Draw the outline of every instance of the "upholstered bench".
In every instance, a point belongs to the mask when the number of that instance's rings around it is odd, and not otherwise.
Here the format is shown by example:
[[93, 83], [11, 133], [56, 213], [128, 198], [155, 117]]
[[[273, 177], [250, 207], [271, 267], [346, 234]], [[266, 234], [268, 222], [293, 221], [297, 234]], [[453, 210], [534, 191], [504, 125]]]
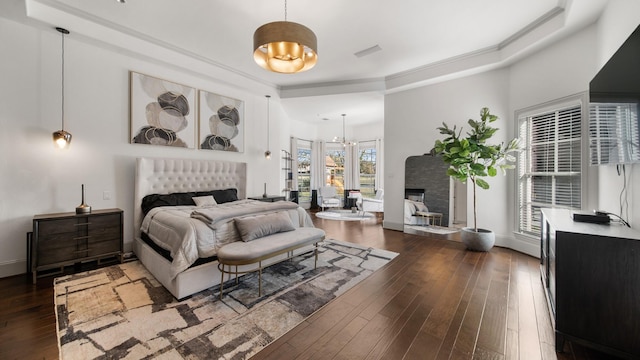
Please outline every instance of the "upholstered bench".
[[438, 225], [439, 226], [441, 226], [443, 214], [442, 213], [423, 211], [416, 211], [414, 216], [419, 216], [424, 218], [427, 219], [429, 225], [435, 225], [437, 219]]
[[[237, 275], [255, 271], [259, 271], [259, 296], [261, 296], [261, 278], [263, 266], [262, 261], [286, 253], [288, 256], [280, 261], [287, 260], [293, 257], [293, 251], [302, 247], [310, 245], [315, 245], [315, 260], [314, 269], [317, 264], [317, 244], [325, 239], [325, 232], [321, 229], [310, 227], [299, 227], [294, 230], [272, 234], [249, 241], [238, 241], [222, 246], [218, 251], [218, 268], [221, 272], [222, 278], [220, 286], [220, 296], [222, 300], [223, 290], [224, 274], [235, 274], [237, 280]], [[259, 267], [248, 270], [239, 271], [238, 266], [254, 264], [257, 263]], [[235, 270], [231, 269], [235, 265]]]

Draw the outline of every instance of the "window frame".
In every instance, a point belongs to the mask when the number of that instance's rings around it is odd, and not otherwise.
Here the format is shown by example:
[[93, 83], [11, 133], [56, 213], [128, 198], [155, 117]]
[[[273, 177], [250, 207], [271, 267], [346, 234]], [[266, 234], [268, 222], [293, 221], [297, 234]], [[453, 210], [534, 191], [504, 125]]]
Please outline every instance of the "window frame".
[[[360, 171], [358, 175], [360, 179], [360, 191], [363, 197], [371, 198], [375, 198], [376, 192], [378, 185], [376, 182], [376, 178], [378, 167], [378, 157], [376, 145], [376, 140], [360, 141], [359, 143], [358, 154], [358, 167]], [[363, 153], [365, 153], [368, 152], [373, 158], [372, 162], [373, 164], [373, 170], [374, 170], [372, 174], [366, 174], [362, 173], [362, 161]], [[363, 177], [371, 177], [372, 181], [372, 186], [363, 186]]]
[[[297, 149], [298, 153], [295, 155], [297, 168], [296, 169], [297, 180], [298, 202], [310, 202], [312, 198], [311, 184], [311, 171], [313, 160], [312, 150], [313, 142], [309, 140], [297, 139]], [[301, 176], [300, 169], [300, 151], [302, 150], [309, 153], [309, 167], [308, 171]], [[306, 181], [301, 181], [301, 178], [308, 180], [308, 191], [304, 191], [302, 187]]]
[[[589, 109], [588, 94], [584, 92], [546, 103], [515, 111], [514, 121], [516, 125], [514, 131], [516, 137], [520, 138], [520, 129], [523, 120], [540, 115], [564, 110], [578, 106], [580, 107], [580, 143], [579, 147], [580, 151], [580, 208], [584, 208], [588, 203], [589, 153], [589, 136], [588, 132], [589, 120]], [[539, 239], [540, 236], [539, 231], [523, 231], [520, 226], [522, 222], [521, 217], [522, 213], [521, 204], [522, 195], [520, 190], [522, 181], [521, 164], [522, 158], [529, 162], [531, 157], [529, 149], [525, 149], [518, 157], [516, 165], [516, 175], [514, 178], [514, 208], [515, 212], [514, 221], [514, 233], [518, 236], [522, 236], [532, 239]], [[530, 214], [530, 224], [536, 220], [535, 214]], [[550, 204], [550, 207], [561, 207]], [[532, 174], [528, 170], [524, 173]]]
[[[346, 151], [345, 147], [341, 143], [329, 142], [325, 144], [325, 158], [334, 153], [342, 153], [342, 167], [338, 166], [335, 170], [336, 172], [332, 174], [329, 168], [325, 162], [324, 176], [323, 177], [324, 181], [323, 182], [325, 186], [333, 186], [337, 189], [337, 193], [341, 198], [344, 194], [344, 179]], [[342, 186], [334, 184], [338, 181], [342, 183]], [[337, 171], [341, 167], [342, 171]]]

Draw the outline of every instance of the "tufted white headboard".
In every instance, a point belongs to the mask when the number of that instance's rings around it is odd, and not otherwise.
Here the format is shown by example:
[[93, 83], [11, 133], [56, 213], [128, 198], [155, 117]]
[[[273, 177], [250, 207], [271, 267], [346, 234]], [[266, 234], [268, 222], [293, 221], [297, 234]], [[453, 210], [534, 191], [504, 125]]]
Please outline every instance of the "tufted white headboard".
[[179, 192], [202, 191], [233, 188], [237, 188], [239, 200], [246, 198], [247, 167], [245, 163], [210, 160], [182, 159], [148, 158], [137, 158], [136, 165], [134, 197], [134, 236], [139, 236], [143, 216], [141, 206], [143, 197], [150, 194], [165, 194]]

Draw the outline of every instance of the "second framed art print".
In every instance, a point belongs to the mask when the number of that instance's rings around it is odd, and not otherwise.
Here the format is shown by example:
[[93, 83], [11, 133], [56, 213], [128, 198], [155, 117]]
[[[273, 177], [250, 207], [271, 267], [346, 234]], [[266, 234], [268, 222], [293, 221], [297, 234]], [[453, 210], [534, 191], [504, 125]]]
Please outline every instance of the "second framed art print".
[[199, 90], [199, 148], [209, 150], [217, 150], [233, 152], [244, 152], [244, 101], [201, 90]]

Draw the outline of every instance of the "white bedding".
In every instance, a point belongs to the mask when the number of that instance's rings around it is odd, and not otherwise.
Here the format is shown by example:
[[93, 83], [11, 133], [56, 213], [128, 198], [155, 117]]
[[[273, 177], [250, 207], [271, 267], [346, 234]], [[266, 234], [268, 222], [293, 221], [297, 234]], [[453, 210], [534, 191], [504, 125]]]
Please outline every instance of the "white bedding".
[[173, 278], [179, 273], [185, 270], [199, 258], [204, 258], [216, 255], [219, 248], [224, 245], [234, 241], [241, 241], [233, 220], [234, 218], [268, 212], [279, 211], [286, 211], [290, 217], [295, 227], [313, 227], [312, 220], [304, 209], [291, 202], [278, 202], [270, 203], [253, 200], [239, 200], [233, 202], [201, 207], [187, 206], [158, 207], [149, 211], [142, 221], [141, 231], [147, 234], [152, 241], [169, 252], [173, 260], [171, 266], [171, 277]]

